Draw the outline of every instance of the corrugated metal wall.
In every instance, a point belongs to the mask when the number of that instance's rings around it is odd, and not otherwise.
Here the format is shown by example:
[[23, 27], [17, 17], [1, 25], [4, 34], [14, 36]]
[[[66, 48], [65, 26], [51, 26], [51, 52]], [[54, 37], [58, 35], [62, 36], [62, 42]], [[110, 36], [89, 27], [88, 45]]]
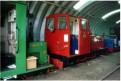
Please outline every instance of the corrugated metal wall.
[[29, 2], [30, 6], [30, 10], [29, 12], [33, 14], [33, 16], [30, 20], [31, 23], [32, 21], [33, 33], [34, 41], [38, 40], [43, 41], [44, 39], [44, 34], [45, 24], [46, 16], [50, 15], [48, 14], [59, 13], [65, 13], [70, 14], [76, 16], [78, 16], [89, 19], [90, 21], [91, 30], [92, 34], [101, 35], [104, 33], [107, 34], [109, 34], [110, 28], [115, 26], [115, 22], [120, 19], [120, 14], [117, 14], [112, 17], [108, 18], [107, 21], [103, 21], [101, 18], [103, 15], [109, 12], [120, 8], [120, 6], [117, 1], [95, 1], [94, 3], [94, 1], [90, 4], [81, 10], [79, 11], [74, 10], [73, 7], [77, 2], [78, 1], [48, 1], [50, 2], [44, 1], [31, 1], [33, 2]]

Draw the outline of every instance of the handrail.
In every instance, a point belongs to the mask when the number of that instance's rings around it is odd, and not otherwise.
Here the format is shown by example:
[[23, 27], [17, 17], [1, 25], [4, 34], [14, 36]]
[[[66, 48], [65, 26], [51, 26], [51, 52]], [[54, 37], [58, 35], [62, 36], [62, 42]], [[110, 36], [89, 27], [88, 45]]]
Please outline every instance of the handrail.
[[16, 31], [17, 37], [16, 41], [17, 39], [16, 48], [17, 49], [16, 52], [17, 54], [19, 50], [19, 29], [17, 25], [16, 27]]

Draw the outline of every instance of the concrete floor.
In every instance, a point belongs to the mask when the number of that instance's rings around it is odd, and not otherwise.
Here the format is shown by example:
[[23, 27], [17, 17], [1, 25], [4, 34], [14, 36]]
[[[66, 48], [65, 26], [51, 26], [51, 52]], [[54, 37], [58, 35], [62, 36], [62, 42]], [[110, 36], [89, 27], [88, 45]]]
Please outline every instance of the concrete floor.
[[83, 62], [79, 64], [75, 65], [59, 70], [57, 70], [48, 74], [40, 75], [37, 76], [32, 79], [37, 80], [101, 80], [107, 75], [111, 73], [109, 72], [113, 72], [112, 71], [120, 66], [119, 64], [120, 62], [120, 52], [116, 52], [118, 53], [114, 53], [106, 55], [93, 59], [89, 61]]
[[104, 78], [104, 80], [120, 80], [120, 68], [118, 68], [118, 69], [111, 73], [111, 74]]

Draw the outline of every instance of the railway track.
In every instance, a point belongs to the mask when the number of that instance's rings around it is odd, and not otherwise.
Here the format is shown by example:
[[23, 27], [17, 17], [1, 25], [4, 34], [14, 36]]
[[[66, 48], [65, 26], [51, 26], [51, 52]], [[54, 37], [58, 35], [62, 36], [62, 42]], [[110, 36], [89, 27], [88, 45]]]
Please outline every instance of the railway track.
[[102, 80], [120, 80], [120, 67], [117, 68], [112, 71], [112, 72], [105, 76]]

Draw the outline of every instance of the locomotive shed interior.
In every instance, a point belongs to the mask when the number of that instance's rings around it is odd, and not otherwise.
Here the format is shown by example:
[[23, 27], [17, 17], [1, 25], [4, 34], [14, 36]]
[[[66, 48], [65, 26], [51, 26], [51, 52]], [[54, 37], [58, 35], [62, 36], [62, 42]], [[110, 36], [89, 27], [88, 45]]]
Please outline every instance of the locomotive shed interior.
[[23, 80], [23, 79], [28, 80], [120, 80], [120, 0], [108, 1], [109, 0], [103, 1], [94, 0], [64, 1], [59, 0], [49, 1], [43, 0], [41, 1], [0, 1], [0, 23], [0, 47], [1, 51], [0, 58], [1, 59], [0, 64], [0, 79], [5, 81], [10, 79]]

